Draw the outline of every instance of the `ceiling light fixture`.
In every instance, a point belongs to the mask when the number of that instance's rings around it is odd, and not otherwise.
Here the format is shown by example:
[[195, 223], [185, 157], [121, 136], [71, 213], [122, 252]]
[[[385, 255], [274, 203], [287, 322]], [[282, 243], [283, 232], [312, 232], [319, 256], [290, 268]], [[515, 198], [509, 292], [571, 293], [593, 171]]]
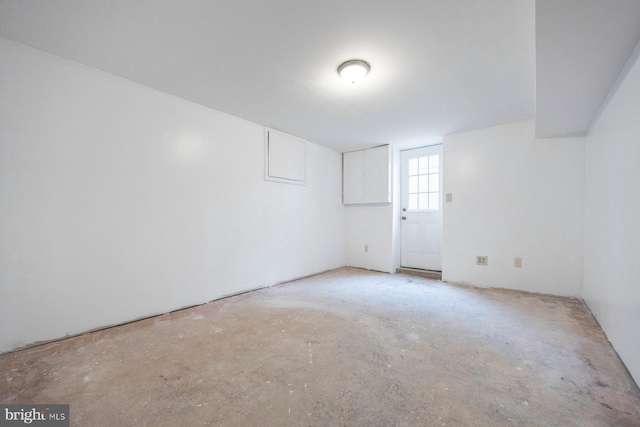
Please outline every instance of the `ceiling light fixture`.
[[345, 62], [338, 67], [338, 73], [342, 79], [350, 84], [354, 85], [360, 83], [366, 76], [370, 72], [370, 67], [368, 63], [362, 60], [350, 60]]

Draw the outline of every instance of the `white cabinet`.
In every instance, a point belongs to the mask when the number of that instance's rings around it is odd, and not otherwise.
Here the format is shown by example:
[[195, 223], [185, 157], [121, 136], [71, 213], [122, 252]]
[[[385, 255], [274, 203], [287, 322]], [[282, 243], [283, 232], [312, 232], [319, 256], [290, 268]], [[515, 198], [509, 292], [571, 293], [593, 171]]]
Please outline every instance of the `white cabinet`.
[[370, 149], [351, 152], [343, 154], [343, 204], [366, 204], [391, 203], [391, 148], [388, 144]]
[[365, 197], [365, 203], [391, 203], [391, 147], [387, 145], [365, 150], [365, 167], [364, 171]]
[[364, 182], [364, 150], [362, 150], [343, 154], [343, 203], [346, 204], [365, 203]]

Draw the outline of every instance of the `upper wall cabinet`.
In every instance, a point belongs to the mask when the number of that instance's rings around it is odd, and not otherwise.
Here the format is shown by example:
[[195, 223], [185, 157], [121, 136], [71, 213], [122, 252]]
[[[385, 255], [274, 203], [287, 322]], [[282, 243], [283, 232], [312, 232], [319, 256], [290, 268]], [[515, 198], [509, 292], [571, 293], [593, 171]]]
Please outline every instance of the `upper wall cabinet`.
[[391, 203], [391, 148], [388, 144], [370, 149], [351, 152], [343, 154], [343, 204], [366, 204]]

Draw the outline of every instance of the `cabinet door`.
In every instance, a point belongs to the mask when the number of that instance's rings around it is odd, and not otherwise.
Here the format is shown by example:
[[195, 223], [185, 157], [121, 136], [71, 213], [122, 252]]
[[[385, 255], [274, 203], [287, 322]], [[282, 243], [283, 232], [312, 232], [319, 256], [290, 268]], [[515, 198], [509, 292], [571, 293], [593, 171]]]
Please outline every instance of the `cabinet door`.
[[391, 161], [391, 147], [387, 145], [365, 150], [365, 156], [364, 163], [365, 167], [364, 174], [365, 198], [365, 203], [391, 203], [390, 175], [391, 171], [390, 167]]
[[364, 162], [365, 160], [364, 151], [356, 151], [343, 154], [343, 204], [350, 204], [365, 203], [365, 176], [364, 178], [365, 170]]

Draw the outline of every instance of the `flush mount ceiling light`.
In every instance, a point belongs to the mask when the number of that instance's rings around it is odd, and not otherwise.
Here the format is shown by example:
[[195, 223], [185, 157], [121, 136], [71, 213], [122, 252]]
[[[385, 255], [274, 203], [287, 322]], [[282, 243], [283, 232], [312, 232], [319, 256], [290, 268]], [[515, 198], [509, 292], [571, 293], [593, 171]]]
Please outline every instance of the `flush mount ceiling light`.
[[364, 61], [360, 60], [350, 60], [345, 62], [338, 67], [338, 73], [343, 80], [352, 85], [360, 83], [366, 76], [370, 72], [370, 67], [368, 63]]

